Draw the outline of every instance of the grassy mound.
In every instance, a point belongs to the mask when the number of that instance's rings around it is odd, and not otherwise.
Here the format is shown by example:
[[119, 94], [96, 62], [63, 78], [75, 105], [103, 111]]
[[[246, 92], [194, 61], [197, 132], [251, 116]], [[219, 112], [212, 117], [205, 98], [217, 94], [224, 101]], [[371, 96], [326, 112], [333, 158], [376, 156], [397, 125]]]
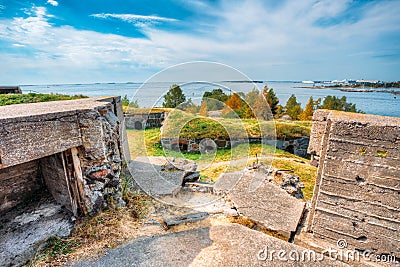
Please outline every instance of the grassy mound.
[[164, 123], [162, 137], [174, 137], [178, 136], [181, 138], [196, 138], [201, 139], [205, 138], [220, 139], [234, 139], [245, 138], [276, 137], [279, 139], [289, 139], [304, 136], [310, 136], [310, 133], [312, 122], [306, 121], [282, 121], [284, 120], [267, 121], [252, 119], [246, 119], [210, 118], [174, 112], [174, 113], [168, 116]]
[[32, 103], [45, 102], [63, 100], [71, 100], [84, 98], [88, 98], [87, 96], [81, 95], [72, 95], [74, 96], [59, 94], [47, 94], [33, 93], [29, 93], [27, 94], [10, 94], [0, 95], [0, 106], [10, 105], [15, 104]]

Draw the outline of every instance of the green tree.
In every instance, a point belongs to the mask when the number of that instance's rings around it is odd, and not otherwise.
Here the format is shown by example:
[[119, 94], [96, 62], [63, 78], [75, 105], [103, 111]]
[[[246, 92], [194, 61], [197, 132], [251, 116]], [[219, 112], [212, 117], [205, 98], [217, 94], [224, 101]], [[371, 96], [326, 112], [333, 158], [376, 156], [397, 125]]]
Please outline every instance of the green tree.
[[286, 112], [293, 120], [297, 120], [299, 116], [302, 112], [303, 111], [301, 107], [300, 103], [297, 102], [297, 99], [295, 95], [293, 93], [290, 98], [288, 100], [285, 107], [286, 107]]
[[257, 119], [259, 119], [268, 120], [273, 119], [273, 115], [271, 112], [267, 102], [264, 96], [260, 93], [258, 96], [253, 108], [254, 114]]
[[248, 119], [255, 118], [255, 116], [251, 107], [244, 101], [243, 100], [240, 110], [238, 112], [239, 116], [244, 119]]
[[121, 102], [122, 106], [129, 106], [130, 102], [130, 100], [129, 100], [127, 95], [123, 95], [125, 96], [121, 99]]
[[347, 102], [347, 98], [344, 96], [340, 98], [335, 96], [331, 96], [329, 95], [324, 98], [322, 105], [318, 107], [324, 109], [337, 110], [350, 112], [354, 112], [363, 113], [362, 111], [358, 110], [357, 109], [355, 104]]
[[273, 88], [268, 89], [267, 85], [265, 86], [264, 87], [263, 92], [262, 92], [266, 100], [273, 115], [276, 115], [277, 113], [278, 106], [279, 102], [279, 100], [274, 91]]
[[342, 110], [343, 107], [342, 106], [341, 100], [335, 96], [334, 96], [329, 95], [325, 97], [321, 106], [321, 108], [325, 109], [336, 110]]
[[250, 107], [254, 107], [255, 104], [260, 93], [260, 91], [256, 88], [254, 87], [251, 91], [246, 94], [244, 99]]
[[213, 110], [220, 110], [224, 108], [224, 104], [226, 100], [230, 97], [228, 95], [224, 93], [222, 89], [213, 89], [215, 90], [205, 92], [203, 95], [203, 100], [207, 101], [207, 104], [208, 110], [212, 111]]
[[242, 99], [246, 96], [242, 93], [235, 93], [230, 96], [226, 102], [225, 101], [226, 106], [223, 111], [224, 117], [229, 118], [233, 118], [238, 117], [246, 119], [254, 118], [254, 114], [250, 106]]
[[134, 108], [139, 108], [138, 100], [136, 99], [137, 100], [133, 100], [129, 103], [129, 107]]
[[306, 106], [303, 112], [299, 115], [299, 119], [303, 121], [312, 120], [312, 116], [314, 111], [314, 103], [315, 103], [311, 95]]
[[188, 100], [182, 103], [178, 106], [177, 107], [178, 109], [189, 112], [190, 113], [194, 114], [198, 112], [199, 108], [192, 100], [190, 97]]
[[175, 85], [172, 85], [167, 93], [164, 97], [164, 101], [162, 105], [165, 108], [174, 108], [178, 106], [180, 104], [186, 101], [186, 98], [181, 89], [179, 86], [180, 85], [173, 84]]

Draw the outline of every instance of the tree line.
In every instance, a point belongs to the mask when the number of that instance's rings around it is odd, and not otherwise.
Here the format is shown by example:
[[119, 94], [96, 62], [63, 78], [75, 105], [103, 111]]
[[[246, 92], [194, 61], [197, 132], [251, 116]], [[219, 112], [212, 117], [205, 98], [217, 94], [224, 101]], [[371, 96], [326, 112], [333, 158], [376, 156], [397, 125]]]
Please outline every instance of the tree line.
[[353, 103], [348, 103], [346, 97], [326, 96], [323, 100], [319, 98], [315, 101], [311, 95], [304, 109], [302, 109], [301, 104], [297, 100], [296, 96], [292, 94], [285, 105], [281, 105], [273, 89], [265, 86], [261, 92], [255, 88], [246, 94], [242, 92], [239, 92], [228, 95], [221, 89], [216, 89], [203, 93], [202, 101], [200, 106], [196, 105], [190, 98], [186, 101], [186, 97], [179, 86], [174, 83], [164, 97], [163, 107], [168, 108], [178, 108], [193, 113], [197, 113], [205, 117], [211, 111], [219, 111], [223, 117], [230, 118], [238, 117], [243, 119], [260, 118], [267, 119], [280, 118], [286, 115], [293, 120], [311, 120], [314, 110], [319, 109], [324, 109], [337, 110], [362, 113]]

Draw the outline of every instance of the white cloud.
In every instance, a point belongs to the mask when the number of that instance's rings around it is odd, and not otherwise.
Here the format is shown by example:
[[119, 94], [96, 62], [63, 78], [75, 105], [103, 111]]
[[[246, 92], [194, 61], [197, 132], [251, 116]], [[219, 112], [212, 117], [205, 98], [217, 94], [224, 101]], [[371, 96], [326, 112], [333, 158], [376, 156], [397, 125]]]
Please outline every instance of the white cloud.
[[54, 0], [48, 0], [47, 3], [53, 6], [58, 6], [58, 2]]
[[140, 26], [144, 25], [157, 23], [162, 22], [173, 22], [178, 21], [177, 19], [164, 17], [154, 16], [149, 16], [133, 14], [115, 14], [105, 13], [101, 13], [99, 14], [93, 14], [90, 16], [97, 18], [105, 19], [109, 18], [120, 19], [120, 20], [135, 24], [135, 25]]
[[[138, 38], [130, 38], [112, 34], [104, 34], [91, 31], [78, 30], [70, 26], [54, 27], [47, 20], [51, 16], [44, 7], [33, 7], [31, 16], [24, 18], [15, 18], [11, 20], [0, 20], [0, 39], [6, 40], [19, 47], [25, 46], [33, 54], [28, 57], [22, 57], [14, 54], [2, 55], [3, 63], [10, 62], [10, 66], [16, 66], [16, 69], [33, 69], [37, 71], [43, 70], [43, 73], [50, 73], [56, 71], [63, 79], [79, 73], [78, 78], [85, 78], [84, 70], [88, 73], [96, 72], [96, 75], [107, 75], [108, 70], [115, 72], [108, 75], [112, 76], [119, 72], [135, 74], [132, 65], [136, 68], [159, 68], [168, 66], [166, 62], [170, 62], [168, 51], [156, 45], [149, 40]], [[0, 80], [4, 79], [5, 72], [0, 75]]]

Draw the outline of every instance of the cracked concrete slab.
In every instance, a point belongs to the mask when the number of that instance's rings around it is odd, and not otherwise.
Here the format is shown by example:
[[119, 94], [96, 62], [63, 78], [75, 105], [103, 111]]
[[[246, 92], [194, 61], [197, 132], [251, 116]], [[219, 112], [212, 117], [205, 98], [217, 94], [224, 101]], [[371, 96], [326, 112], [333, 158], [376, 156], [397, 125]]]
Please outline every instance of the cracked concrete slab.
[[[222, 174], [215, 185], [215, 190], [226, 192], [228, 197], [234, 204], [239, 213], [247, 217], [260, 224], [269, 230], [276, 231], [285, 237], [289, 239], [291, 232], [295, 232], [300, 221], [305, 207], [305, 202], [297, 199], [290, 195], [284, 190], [274, 183], [268, 181], [266, 175], [264, 181], [261, 181], [260, 174], [248, 171], [232, 173]], [[258, 187], [254, 187], [255, 183]]]
[[183, 182], [184, 176], [184, 171], [162, 171], [164, 166], [168, 163], [167, 159], [164, 157], [138, 157], [133, 160], [129, 161], [128, 166], [130, 172], [137, 185], [145, 192], [150, 195], [155, 195], [159, 196], [166, 195], [173, 195], [177, 194], [180, 190]]
[[0, 214], [0, 266], [21, 266], [34, 256], [38, 248], [44, 245], [47, 239], [51, 237], [64, 237], [68, 236], [73, 228], [70, 219], [72, 215], [61, 207], [61, 205], [57, 204], [48, 193], [43, 192], [43, 196], [37, 201], [26, 204], [22, 204], [5, 213]]
[[[281, 240], [247, 228], [241, 225], [234, 224], [209, 227], [137, 239], [128, 244], [116, 249], [111, 250], [103, 257], [99, 259], [80, 262], [74, 265], [75, 267], [98, 266], [135, 266], [139, 267], [178, 266], [350, 266], [342, 262], [331, 260], [327, 257], [323, 257], [318, 253], [315, 254], [317, 260], [308, 260], [306, 256], [304, 261], [295, 257], [290, 258], [289, 253], [297, 255], [306, 255], [304, 248]], [[278, 258], [278, 251], [285, 250], [287, 254]]]

